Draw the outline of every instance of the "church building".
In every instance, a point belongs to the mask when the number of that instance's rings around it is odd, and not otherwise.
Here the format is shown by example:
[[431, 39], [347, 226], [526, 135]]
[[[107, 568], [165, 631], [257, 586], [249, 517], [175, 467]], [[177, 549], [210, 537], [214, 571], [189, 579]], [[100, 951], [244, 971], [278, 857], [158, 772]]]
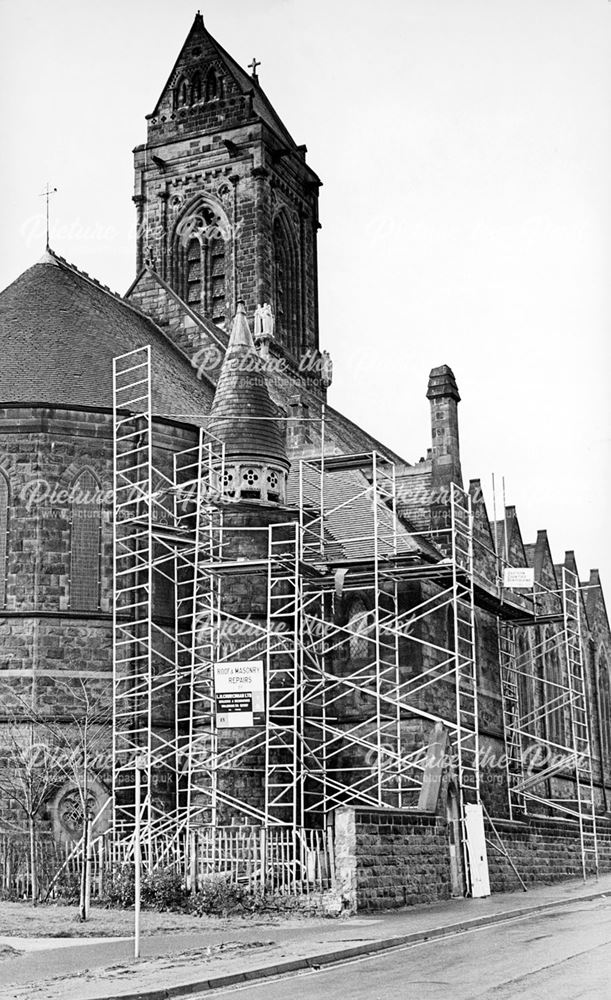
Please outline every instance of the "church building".
[[[334, 369], [319, 333], [317, 246], [320, 180], [260, 86], [255, 62], [245, 71], [210, 34], [199, 12], [148, 120], [147, 141], [135, 149], [136, 278], [121, 297], [48, 248], [0, 297], [0, 838], [17, 845], [34, 827], [41, 844], [77, 854], [87, 813], [99, 854], [130, 863], [137, 798], [141, 794], [146, 865], [176, 864], [192, 888], [210, 872], [295, 895], [321, 894], [348, 911], [393, 907], [465, 894], [475, 895], [611, 869], [611, 632], [598, 572], [582, 576], [574, 553], [552, 554], [545, 531], [525, 539], [513, 506], [495, 521], [485, 506], [480, 481], [461, 477], [458, 380], [446, 364], [421, 375], [432, 428], [430, 443], [410, 442], [417, 458], [399, 456], [328, 402]], [[36, 809], [20, 808], [18, 795], [31, 742], [50, 749], [77, 743], [89, 762], [69, 770], [50, 763]], [[96, 753], [81, 741], [89, 712]]]

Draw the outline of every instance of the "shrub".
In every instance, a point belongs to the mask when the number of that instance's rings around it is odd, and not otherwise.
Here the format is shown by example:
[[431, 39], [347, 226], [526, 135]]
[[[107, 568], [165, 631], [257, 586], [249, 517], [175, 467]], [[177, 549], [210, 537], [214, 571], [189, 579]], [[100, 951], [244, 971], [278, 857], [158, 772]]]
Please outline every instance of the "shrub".
[[143, 880], [142, 889], [142, 902], [144, 906], [163, 911], [180, 912], [186, 908], [188, 896], [181, 877], [176, 871], [170, 868], [166, 868], [151, 873]]
[[220, 876], [209, 876], [202, 881], [197, 891], [191, 894], [188, 901], [188, 912], [200, 916], [209, 914], [226, 916], [230, 914], [253, 912], [250, 899], [251, 895], [246, 889], [230, 882], [224, 877]]
[[134, 868], [130, 865], [124, 866], [114, 866], [107, 871], [104, 888], [104, 901], [107, 907], [129, 908], [134, 905], [135, 896], [134, 875]]

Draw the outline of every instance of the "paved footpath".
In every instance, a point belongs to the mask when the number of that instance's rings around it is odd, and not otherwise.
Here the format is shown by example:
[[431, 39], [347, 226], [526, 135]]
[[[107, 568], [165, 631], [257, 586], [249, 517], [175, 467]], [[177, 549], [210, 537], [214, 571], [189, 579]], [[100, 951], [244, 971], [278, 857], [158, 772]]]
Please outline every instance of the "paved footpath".
[[163, 1000], [309, 967], [315, 967], [399, 946], [463, 932], [534, 912], [611, 894], [611, 874], [588, 882], [569, 882], [533, 888], [526, 893], [505, 893], [478, 900], [459, 899], [408, 908], [397, 912], [332, 919], [289, 920], [275, 923], [259, 919], [245, 921], [243, 927], [210, 931], [169, 933], [143, 937], [140, 960], [133, 959], [133, 941], [125, 938], [92, 939], [34, 939], [0, 938], [0, 944], [21, 950], [18, 956], [4, 959], [0, 966], [0, 1000], [136, 1000]]

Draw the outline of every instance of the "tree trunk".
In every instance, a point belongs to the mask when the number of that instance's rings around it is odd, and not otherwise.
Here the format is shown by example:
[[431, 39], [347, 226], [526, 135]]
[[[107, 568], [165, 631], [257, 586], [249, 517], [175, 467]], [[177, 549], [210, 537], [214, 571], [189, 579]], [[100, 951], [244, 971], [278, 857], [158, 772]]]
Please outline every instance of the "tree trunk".
[[35, 833], [35, 820], [33, 815], [29, 815], [28, 818], [30, 853], [31, 885], [31, 897], [34, 904], [38, 898], [39, 891], [38, 884]]

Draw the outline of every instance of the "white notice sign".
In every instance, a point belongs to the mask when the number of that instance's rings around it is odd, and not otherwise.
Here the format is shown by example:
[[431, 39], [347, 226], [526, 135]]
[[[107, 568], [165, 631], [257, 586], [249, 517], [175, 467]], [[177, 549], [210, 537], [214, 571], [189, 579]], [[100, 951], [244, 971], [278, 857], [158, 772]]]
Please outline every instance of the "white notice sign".
[[513, 589], [518, 588], [528, 588], [532, 589], [534, 585], [534, 568], [522, 567], [510, 567], [504, 569], [503, 583], [504, 587]]
[[214, 669], [216, 719], [217, 729], [233, 728], [241, 728], [264, 725], [265, 721], [265, 708], [263, 662], [259, 660], [216, 663]]

